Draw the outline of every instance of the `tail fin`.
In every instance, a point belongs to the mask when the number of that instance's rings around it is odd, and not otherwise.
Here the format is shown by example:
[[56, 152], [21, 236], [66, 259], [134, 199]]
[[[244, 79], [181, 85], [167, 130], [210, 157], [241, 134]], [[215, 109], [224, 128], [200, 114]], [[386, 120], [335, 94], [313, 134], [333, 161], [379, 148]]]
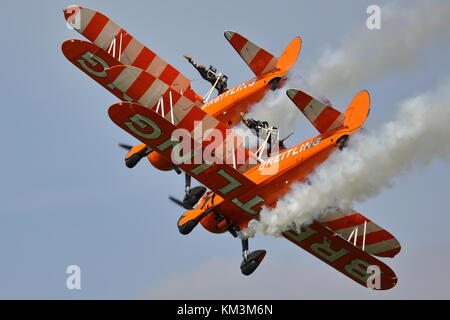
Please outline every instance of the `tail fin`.
[[281, 56], [277, 58], [273, 55], [255, 44], [238, 33], [231, 31], [226, 31], [224, 35], [233, 47], [239, 54], [245, 62], [255, 74], [257, 76], [279, 69], [286, 71], [291, 67], [292, 67], [296, 60], [300, 51], [301, 43], [301, 39], [298, 37], [291, 41]]
[[327, 103], [324, 103], [314, 98], [302, 91], [294, 89], [290, 89], [286, 92], [288, 96], [320, 133], [323, 133], [343, 127], [347, 127], [351, 131], [355, 130], [362, 126], [368, 115], [370, 107], [370, 99], [367, 91], [362, 91], [357, 95], [355, 97], [345, 112], [343, 113], [335, 109]]
[[290, 42], [281, 55], [278, 59], [277, 66], [277, 68], [283, 71], [288, 71], [295, 63], [297, 59], [301, 49], [302, 41], [300, 37], [296, 37]]

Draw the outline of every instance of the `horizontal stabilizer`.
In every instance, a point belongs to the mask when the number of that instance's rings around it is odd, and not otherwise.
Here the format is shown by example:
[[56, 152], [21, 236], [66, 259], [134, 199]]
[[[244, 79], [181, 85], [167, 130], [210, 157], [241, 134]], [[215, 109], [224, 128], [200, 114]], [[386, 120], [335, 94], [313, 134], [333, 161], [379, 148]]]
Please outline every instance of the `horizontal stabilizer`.
[[254, 73], [256, 76], [275, 70], [277, 66], [277, 58], [270, 53], [256, 45], [252, 42], [236, 32], [230, 31], [226, 31], [224, 35], [226, 38]]
[[306, 117], [314, 126], [320, 133], [323, 133], [341, 127], [344, 123], [345, 115], [340, 112], [329, 105], [323, 103], [307, 94], [302, 91], [294, 89], [290, 89], [286, 92], [288, 96]]

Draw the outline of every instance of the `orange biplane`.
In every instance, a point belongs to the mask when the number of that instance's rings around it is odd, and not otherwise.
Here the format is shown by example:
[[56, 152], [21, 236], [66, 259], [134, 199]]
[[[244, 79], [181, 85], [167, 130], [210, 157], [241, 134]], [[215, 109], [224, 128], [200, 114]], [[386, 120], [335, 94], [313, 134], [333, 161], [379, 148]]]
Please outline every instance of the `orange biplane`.
[[[278, 200], [290, 190], [293, 183], [308, 182], [307, 177], [337, 149], [343, 149], [348, 138], [360, 129], [369, 113], [370, 107], [369, 93], [361, 91], [343, 113], [299, 90], [289, 89], [286, 94], [319, 132], [317, 136], [289, 148], [279, 141], [276, 128], [253, 121], [254, 127], [263, 133], [255, 151], [246, 145], [245, 139], [232, 130], [255, 103], [259, 102], [269, 90], [277, 90], [282, 87], [287, 73], [296, 61], [301, 47], [301, 38], [295, 37], [278, 58], [235, 32], [227, 31], [224, 35], [256, 76], [233, 88], [221, 90], [219, 95], [208, 101], [196, 93], [191, 87], [189, 79], [133, 37], [124, 29], [104, 15], [91, 9], [79, 6], [70, 6], [63, 11], [68, 24], [91, 41], [67, 40], [62, 45], [62, 50], [67, 59], [117, 97], [121, 101], [109, 107], [109, 117], [121, 128], [143, 143], [135, 146], [121, 145], [129, 150], [125, 160], [127, 167], [133, 167], [145, 156], [157, 170], [185, 172], [186, 183], [184, 200], [171, 199], [187, 210], [178, 221], [179, 232], [186, 235], [199, 224], [212, 233], [230, 232], [236, 238], [252, 219], [258, 219], [262, 206], [275, 207]], [[345, 212], [335, 210], [299, 230], [286, 230], [283, 236], [363, 286], [381, 290], [391, 289], [398, 282], [395, 273], [385, 264], [374, 257], [394, 257], [400, 250], [400, 244], [389, 232], [355, 211]], [[242, 239], [242, 274], [249, 275], [256, 269], [267, 253], [263, 250], [249, 252], [248, 239]], [[191, 176], [203, 185], [191, 188]], [[218, 78], [223, 75], [212, 72]]]

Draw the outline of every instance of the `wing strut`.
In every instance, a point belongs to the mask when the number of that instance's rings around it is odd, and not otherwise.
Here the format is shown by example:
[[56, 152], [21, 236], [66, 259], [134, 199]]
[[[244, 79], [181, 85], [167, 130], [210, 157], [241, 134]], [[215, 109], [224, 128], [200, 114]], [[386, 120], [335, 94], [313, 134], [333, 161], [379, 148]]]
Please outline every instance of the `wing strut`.
[[[357, 245], [358, 231], [358, 226], [354, 228], [349, 237], [346, 241], [351, 242], [351, 239], [354, 238], [353, 241], [353, 245], [355, 246]], [[365, 251], [366, 233], [367, 229], [367, 221], [364, 221], [363, 233], [362, 238], [362, 251]]]
[[222, 75], [222, 74], [218, 73], [220, 74], [216, 75], [216, 80], [214, 84], [207, 93], [204, 98], [204, 104], [205, 106], [211, 96], [220, 79]]

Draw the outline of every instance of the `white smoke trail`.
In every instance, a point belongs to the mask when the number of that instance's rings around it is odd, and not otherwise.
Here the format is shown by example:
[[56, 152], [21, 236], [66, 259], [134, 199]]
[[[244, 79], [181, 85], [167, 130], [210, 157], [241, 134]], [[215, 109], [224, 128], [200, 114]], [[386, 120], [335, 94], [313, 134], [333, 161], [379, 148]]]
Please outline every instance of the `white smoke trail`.
[[345, 37], [337, 48], [325, 50], [316, 63], [309, 66], [311, 71], [306, 76], [310, 85], [323, 94], [328, 95], [340, 90], [350, 89], [359, 92], [361, 84], [366, 81], [378, 79], [389, 73], [412, 67], [421, 63], [420, 59], [431, 46], [438, 44], [448, 45], [450, 38], [450, 2], [446, 0], [435, 0], [433, 1], [413, 1], [395, 2], [381, 8], [381, 30], [368, 30], [364, 24], [354, 32]]
[[[345, 37], [337, 48], [327, 49], [314, 61], [306, 66], [301, 59], [297, 65], [288, 75], [288, 80], [284, 88], [293, 88], [300, 89], [321, 100], [325, 100], [322, 95], [328, 96], [340, 90], [350, 89], [355, 92], [359, 91], [363, 82], [379, 79], [390, 73], [409, 68], [420, 64], [420, 59], [430, 46], [441, 43], [447, 45], [450, 40], [450, 1], [432, 0], [434, 1], [414, 1], [402, 2], [403, 7], [398, 6], [398, 1], [381, 8], [382, 30], [368, 30], [364, 23], [354, 32]], [[286, 95], [285, 89], [274, 92], [269, 92], [263, 100], [252, 108], [250, 115], [256, 119], [268, 121], [282, 130], [282, 135], [286, 135], [291, 131], [300, 112], [289, 99]], [[305, 75], [306, 81], [299, 75]]]
[[348, 147], [341, 151], [337, 151], [309, 177], [311, 184], [300, 183], [293, 186], [292, 190], [277, 202], [277, 207], [272, 210], [264, 207], [260, 214], [260, 221], [253, 221], [248, 229], [242, 231], [241, 236], [246, 237], [254, 236], [255, 231], [277, 236], [282, 232], [309, 222], [323, 214], [327, 207], [334, 206], [345, 210], [350, 208], [357, 202], [361, 202], [380, 193], [383, 189], [392, 185], [394, 178], [406, 172], [419, 164], [425, 165], [435, 158], [449, 160], [450, 154], [450, 78], [443, 81], [432, 90], [408, 100], [401, 104], [395, 120], [388, 123], [378, 130], [371, 132], [364, 131], [351, 137]]
[[262, 143], [262, 139], [258, 138], [255, 133], [241, 122], [234, 127], [233, 126], [233, 130], [236, 134], [244, 139], [244, 146], [248, 149], [254, 151], [255, 148]]
[[[280, 89], [282, 90], [269, 91], [261, 101], [253, 106], [249, 115], [249, 116], [255, 119], [269, 121], [270, 124], [280, 129], [281, 136], [291, 133], [287, 131], [291, 131], [296, 121], [301, 113], [291, 100], [290, 100], [286, 94], [286, 89]], [[291, 73], [289, 76], [284, 88], [301, 88], [305, 86], [305, 83], [302, 77], [297, 73]]]

